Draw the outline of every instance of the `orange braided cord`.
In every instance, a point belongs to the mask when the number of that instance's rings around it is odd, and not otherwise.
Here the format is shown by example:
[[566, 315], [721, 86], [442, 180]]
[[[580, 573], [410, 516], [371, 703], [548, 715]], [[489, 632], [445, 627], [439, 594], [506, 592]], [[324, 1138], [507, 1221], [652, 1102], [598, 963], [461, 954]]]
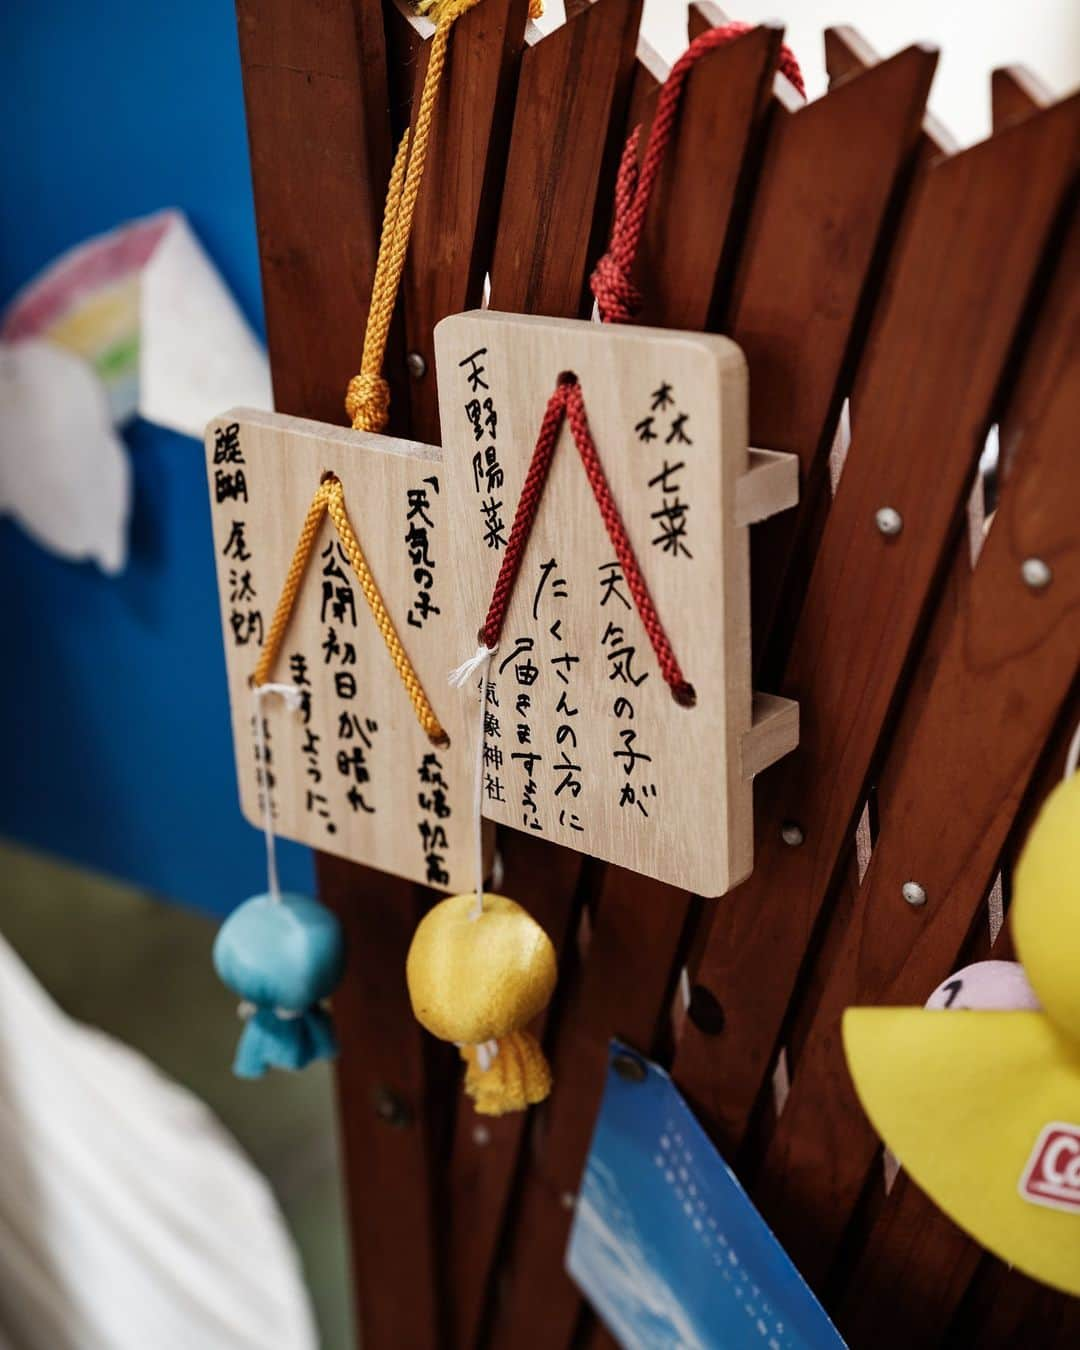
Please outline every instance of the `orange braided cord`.
[[330, 478], [324, 486], [328, 489], [327, 508], [395, 667], [412, 703], [421, 726], [433, 741], [445, 740], [445, 733], [428, 699], [421, 683], [398, 636], [392, 620], [385, 606], [346, 511], [343, 488], [339, 480]]
[[308, 509], [252, 682], [256, 687], [268, 682], [288, 626], [300, 587], [324, 514], [329, 514], [395, 667], [415, 710], [418, 722], [432, 741], [445, 742], [446, 736], [396, 631], [347, 514], [343, 487], [339, 479], [332, 477], [320, 484]]
[[286, 631], [305, 570], [326, 509], [326, 484], [320, 484], [307, 512], [269, 629], [251, 683], [257, 687], [268, 682]]
[[432, 8], [437, 24], [431, 47], [415, 124], [402, 138], [391, 171], [359, 374], [350, 381], [344, 403], [354, 429], [379, 433], [387, 424], [389, 409], [389, 389], [381, 374], [386, 343], [408, 247], [414, 212], [424, 172], [430, 130], [445, 60], [450, 30], [457, 18], [474, 6], [479, 0], [437, 0]]

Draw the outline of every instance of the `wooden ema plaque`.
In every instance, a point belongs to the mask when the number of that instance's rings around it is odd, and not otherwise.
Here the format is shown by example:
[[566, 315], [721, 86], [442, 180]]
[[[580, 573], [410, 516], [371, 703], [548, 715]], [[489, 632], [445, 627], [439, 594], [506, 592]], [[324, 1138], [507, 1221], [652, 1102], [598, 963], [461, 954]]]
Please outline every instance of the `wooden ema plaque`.
[[321, 522], [271, 680], [298, 686], [303, 702], [296, 712], [272, 695], [262, 700], [275, 833], [314, 847], [442, 890], [463, 891], [474, 885], [471, 757], [468, 753], [469, 711], [459, 693], [447, 687], [447, 672], [461, 632], [451, 582], [450, 515], [437, 448], [280, 415], [233, 409], [211, 423], [205, 436], [210, 498], [241, 806], [251, 824], [262, 825], [261, 789], [251, 680], [309, 505], [325, 474], [335, 474], [343, 484], [345, 508], [402, 644], [451, 742], [435, 746], [420, 725], [328, 514]]
[[577, 376], [597, 452], [661, 622], [696, 699], [682, 707], [664, 680], [565, 422], [486, 683], [483, 806], [485, 816], [706, 896], [721, 895], [748, 875], [752, 866], [752, 777], [797, 744], [799, 711], [792, 701], [751, 693], [748, 524], [793, 504], [798, 493], [795, 457], [747, 449], [747, 367], [736, 344], [716, 336], [475, 311], [444, 319], [435, 332], [447, 501], [454, 524], [454, 571], [461, 602], [460, 651], [466, 655], [484, 621], [546, 404], [564, 371]]

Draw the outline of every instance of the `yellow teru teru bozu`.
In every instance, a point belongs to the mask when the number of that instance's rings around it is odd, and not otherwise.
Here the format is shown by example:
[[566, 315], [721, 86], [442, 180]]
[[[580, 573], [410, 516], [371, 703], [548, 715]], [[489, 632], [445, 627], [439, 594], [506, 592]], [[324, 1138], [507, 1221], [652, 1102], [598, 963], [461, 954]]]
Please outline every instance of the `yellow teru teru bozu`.
[[553, 945], [542, 927], [519, 904], [501, 895], [468, 893], [451, 897], [437, 904], [419, 924], [407, 955], [406, 976], [414, 1016], [433, 1036], [457, 1045], [467, 1066], [465, 1087], [479, 1114], [500, 1115], [524, 1109], [545, 1099], [551, 1091], [551, 1071], [538, 1041], [525, 1027], [547, 1006], [557, 982], [557, 965]]

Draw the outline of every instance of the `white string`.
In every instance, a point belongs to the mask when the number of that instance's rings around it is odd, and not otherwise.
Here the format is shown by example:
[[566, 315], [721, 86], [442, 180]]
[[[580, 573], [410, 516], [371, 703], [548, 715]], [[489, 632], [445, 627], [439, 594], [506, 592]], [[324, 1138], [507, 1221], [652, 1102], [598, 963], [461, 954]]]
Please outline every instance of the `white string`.
[[280, 902], [281, 894], [277, 865], [266, 741], [262, 707], [262, 700], [266, 695], [276, 694], [282, 697], [288, 710], [295, 711], [300, 707], [302, 699], [300, 688], [290, 684], [267, 683], [253, 687], [257, 749], [262, 780], [261, 811], [266, 853], [268, 892], [274, 902]]
[[1063, 778], [1067, 779], [1074, 775], [1080, 765], [1080, 723], [1078, 723], [1068, 749]]
[[472, 657], [450, 672], [448, 679], [451, 685], [459, 688], [464, 687], [475, 673], [480, 672], [479, 719], [477, 732], [473, 811], [476, 900], [468, 912], [468, 918], [474, 922], [483, 912], [484, 880], [483, 853], [482, 802], [484, 767], [486, 684], [489, 663], [496, 650], [481, 643]]

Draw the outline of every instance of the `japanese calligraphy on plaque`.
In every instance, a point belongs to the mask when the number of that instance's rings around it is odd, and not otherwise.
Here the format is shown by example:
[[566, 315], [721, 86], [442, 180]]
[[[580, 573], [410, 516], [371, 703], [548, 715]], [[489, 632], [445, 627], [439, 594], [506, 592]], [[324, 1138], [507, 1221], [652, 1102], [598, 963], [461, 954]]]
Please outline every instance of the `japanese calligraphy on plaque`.
[[[468, 708], [446, 684], [446, 673], [459, 638], [448, 505], [439, 451], [431, 447], [273, 414], [233, 410], [209, 425], [205, 445], [241, 807], [250, 823], [261, 824], [262, 793], [268, 790], [275, 833], [441, 890], [463, 890], [473, 885], [472, 757], [468, 752]], [[451, 743], [434, 745], [418, 722], [329, 515], [322, 520], [271, 680], [297, 687], [301, 706], [290, 712], [279, 699], [262, 700], [267, 763], [259, 763], [251, 681], [312, 494], [329, 472], [341, 479], [349, 516], [397, 633]]]
[[725, 337], [478, 312], [446, 318], [435, 330], [446, 497], [453, 528], [454, 575], [462, 614], [460, 648], [467, 648], [485, 617], [547, 401], [565, 371], [577, 377], [596, 449], [649, 592], [693, 696], [692, 707], [678, 702], [664, 679], [570, 434], [564, 424], [484, 689], [484, 816], [708, 896], [723, 894], [752, 870], [752, 776], [796, 745], [798, 707], [788, 700], [752, 694], [750, 665], [749, 524], [793, 504], [798, 490], [795, 457], [747, 448], [747, 370], [740, 350]]

